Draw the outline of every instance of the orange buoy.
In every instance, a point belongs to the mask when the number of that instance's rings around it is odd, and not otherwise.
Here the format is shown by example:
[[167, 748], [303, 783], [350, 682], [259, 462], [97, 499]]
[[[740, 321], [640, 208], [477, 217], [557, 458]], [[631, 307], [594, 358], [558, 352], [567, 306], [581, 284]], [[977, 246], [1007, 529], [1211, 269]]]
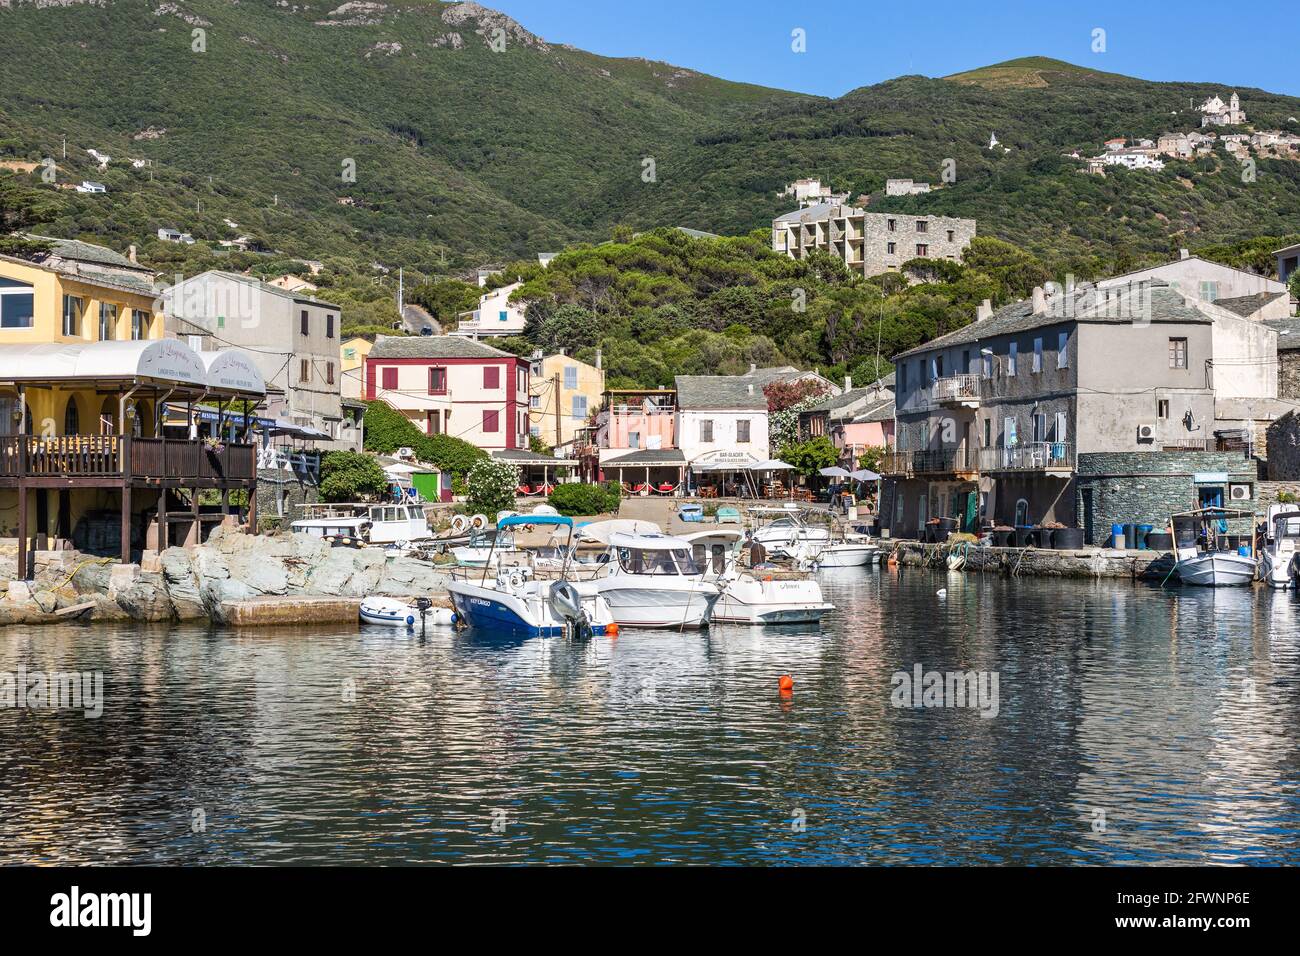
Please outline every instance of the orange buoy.
[[605, 627], [605, 636], [612, 638], [617, 638], [619, 631], [618, 623], [610, 621]]
[[779, 686], [782, 691], [790, 691], [793, 689], [794, 683], [793, 679], [788, 673], [779, 677]]

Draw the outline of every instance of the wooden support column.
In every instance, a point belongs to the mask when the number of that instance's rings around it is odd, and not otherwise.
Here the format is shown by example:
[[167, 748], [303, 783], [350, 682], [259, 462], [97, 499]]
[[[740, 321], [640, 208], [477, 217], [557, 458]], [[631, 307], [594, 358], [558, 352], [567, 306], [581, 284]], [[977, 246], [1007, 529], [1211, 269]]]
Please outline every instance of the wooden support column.
[[160, 553], [170, 546], [168, 526], [167, 496], [168, 492], [165, 487], [161, 489], [157, 510], [158, 536], [158, 549]]
[[27, 552], [27, 540], [28, 530], [27, 513], [28, 507], [26, 486], [20, 477], [18, 488], [17, 567], [17, 578], [24, 581], [28, 579]]
[[200, 517], [200, 512], [199, 489], [196, 487], [191, 489], [192, 534], [192, 544], [197, 547], [202, 544], [202, 539]]
[[129, 482], [124, 482], [121, 491], [121, 563], [129, 564], [131, 560], [131, 517], [132, 491]]

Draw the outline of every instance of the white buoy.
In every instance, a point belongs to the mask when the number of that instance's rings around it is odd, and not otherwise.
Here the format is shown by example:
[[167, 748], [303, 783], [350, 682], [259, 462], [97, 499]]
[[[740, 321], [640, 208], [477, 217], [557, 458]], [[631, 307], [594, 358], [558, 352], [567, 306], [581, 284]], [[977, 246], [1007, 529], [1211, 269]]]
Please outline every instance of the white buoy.
[[943, 588], [936, 592], [937, 597], [942, 598], [946, 598], [947, 593], [947, 589]]

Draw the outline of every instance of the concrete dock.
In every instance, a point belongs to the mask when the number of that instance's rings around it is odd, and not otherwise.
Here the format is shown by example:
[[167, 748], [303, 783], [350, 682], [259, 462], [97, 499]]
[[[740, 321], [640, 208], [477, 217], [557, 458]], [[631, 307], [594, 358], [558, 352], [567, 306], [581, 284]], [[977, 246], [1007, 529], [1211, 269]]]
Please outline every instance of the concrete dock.
[[273, 596], [265, 595], [242, 600], [226, 602], [221, 605], [221, 613], [224, 623], [236, 627], [298, 627], [325, 624], [333, 626], [348, 625], [359, 627], [360, 598], [298, 595], [288, 596]]
[[908, 540], [886, 541], [880, 545], [896, 555], [902, 566], [946, 568], [946, 558], [956, 550], [965, 556], [964, 572], [993, 573], [1011, 575], [1090, 578], [1118, 578], [1159, 580], [1169, 576], [1175, 559], [1171, 552], [1147, 550], [1121, 550], [1092, 547], [1070, 550], [1043, 549], [1032, 547], [983, 547], [924, 543]]

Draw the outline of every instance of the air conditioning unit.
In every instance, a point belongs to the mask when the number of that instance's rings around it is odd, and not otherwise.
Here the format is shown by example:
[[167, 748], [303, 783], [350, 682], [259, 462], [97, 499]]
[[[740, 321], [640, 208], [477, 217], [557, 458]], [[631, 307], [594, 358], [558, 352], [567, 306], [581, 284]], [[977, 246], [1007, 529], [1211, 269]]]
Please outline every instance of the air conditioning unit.
[[1239, 484], [1229, 484], [1229, 499], [1233, 501], [1246, 501], [1252, 499], [1252, 489], [1250, 484], [1243, 483]]
[[1137, 425], [1138, 442], [1154, 442], [1156, 437], [1156, 425], [1153, 423], [1145, 423]]
[[408, 446], [404, 446], [397, 449], [396, 457], [400, 459], [415, 459], [415, 453], [413, 448]]

